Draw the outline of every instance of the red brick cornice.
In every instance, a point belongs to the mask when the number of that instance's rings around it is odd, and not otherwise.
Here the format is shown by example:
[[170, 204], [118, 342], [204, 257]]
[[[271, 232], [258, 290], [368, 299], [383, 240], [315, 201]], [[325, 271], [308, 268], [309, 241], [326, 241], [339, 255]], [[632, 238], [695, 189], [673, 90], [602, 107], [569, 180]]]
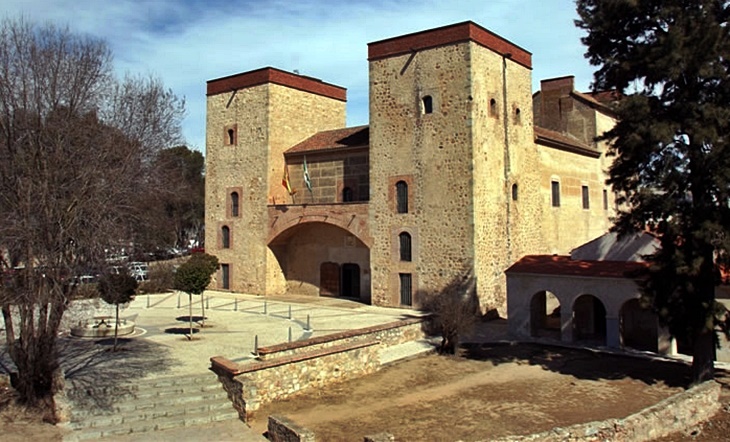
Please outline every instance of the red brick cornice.
[[342, 101], [347, 101], [345, 88], [327, 83], [315, 78], [291, 73], [270, 67], [242, 73], [207, 81], [207, 95], [209, 96], [231, 91], [255, 86], [270, 83], [281, 85]]
[[526, 67], [531, 69], [531, 53], [478, 25], [469, 21], [443, 27], [405, 35], [375, 42], [368, 44], [368, 59], [373, 60], [405, 54], [425, 49], [452, 44], [470, 41], [475, 42]]

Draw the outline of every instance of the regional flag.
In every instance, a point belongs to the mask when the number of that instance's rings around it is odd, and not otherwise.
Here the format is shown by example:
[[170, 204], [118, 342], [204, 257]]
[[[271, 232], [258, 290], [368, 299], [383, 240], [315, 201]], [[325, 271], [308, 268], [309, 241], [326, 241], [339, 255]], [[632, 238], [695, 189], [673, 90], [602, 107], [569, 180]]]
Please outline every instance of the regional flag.
[[304, 156], [303, 169], [303, 173], [304, 181], [311, 194], [312, 192], [312, 185], [311, 180], [308, 169], [306, 158], [306, 156]]
[[285, 164], [284, 176], [283, 174], [282, 184], [289, 194], [290, 195], [294, 195], [297, 191], [291, 187], [288, 170], [288, 168]]

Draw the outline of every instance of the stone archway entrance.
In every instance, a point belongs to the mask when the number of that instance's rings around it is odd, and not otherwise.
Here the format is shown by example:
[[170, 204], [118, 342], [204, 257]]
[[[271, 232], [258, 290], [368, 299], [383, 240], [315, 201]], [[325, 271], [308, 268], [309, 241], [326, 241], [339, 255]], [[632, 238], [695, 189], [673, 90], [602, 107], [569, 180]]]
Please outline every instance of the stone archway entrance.
[[656, 352], [658, 351], [658, 320], [656, 315], [650, 310], [641, 307], [639, 299], [632, 299], [625, 302], [622, 306], [620, 312], [620, 332], [621, 342], [623, 346], [630, 347], [635, 349]]
[[560, 340], [561, 336], [561, 307], [558, 298], [552, 293], [548, 291], [541, 291], [533, 295], [530, 305], [530, 335], [533, 337], [548, 337]]
[[279, 270], [278, 276], [285, 293], [318, 296], [341, 296], [358, 299], [364, 302], [370, 302], [370, 250], [360, 239], [347, 230], [335, 225], [322, 222], [305, 222], [291, 227], [283, 231], [269, 243], [269, 249], [272, 251], [279, 268], [268, 268], [267, 273], [272, 274]]
[[590, 295], [582, 295], [575, 300], [573, 308], [573, 332], [574, 340], [579, 341], [589, 341], [601, 345], [606, 345], [606, 310], [604, 305], [597, 297]]

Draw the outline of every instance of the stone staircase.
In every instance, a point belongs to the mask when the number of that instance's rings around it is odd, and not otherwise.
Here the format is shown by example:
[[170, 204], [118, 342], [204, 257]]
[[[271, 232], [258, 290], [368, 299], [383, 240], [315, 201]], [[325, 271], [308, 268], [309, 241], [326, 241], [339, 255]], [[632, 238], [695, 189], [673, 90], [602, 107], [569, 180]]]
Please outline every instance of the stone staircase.
[[226, 393], [214, 374], [210, 373], [203, 375], [186, 376], [141, 380], [135, 383], [112, 387], [96, 388], [71, 387], [67, 393], [72, 409], [72, 417], [68, 428], [73, 430], [63, 439], [67, 441], [94, 440], [106, 437], [141, 433], [197, 425], [226, 420], [238, 419], [238, 415], [228, 398]]

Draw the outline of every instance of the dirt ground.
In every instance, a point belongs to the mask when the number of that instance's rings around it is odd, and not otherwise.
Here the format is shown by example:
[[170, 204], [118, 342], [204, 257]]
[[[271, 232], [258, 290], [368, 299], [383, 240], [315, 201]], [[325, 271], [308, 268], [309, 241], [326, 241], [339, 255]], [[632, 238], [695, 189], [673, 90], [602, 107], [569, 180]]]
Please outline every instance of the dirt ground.
[[[625, 416], [682, 390], [688, 383], [688, 369], [682, 366], [552, 347], [486, 345], [467, 348], [463, 358], [432, 355], [396, 364], [368, 377], [333, 386], [325, 391], [303, 394], [289, 400], [270, 405], [259, 411], [252, 425], [258, 433], [266, 432], [266, 416], [274, 413], [283, 414], [314, 431], [320, 441], [361, 440], [363, 436], [385, 431], [393, 433], [398, 441], [431, 441], [482, 440], [512, 434], [526, 434], [577, 423]], [[0, 384], [0, 432], [4, 441], [61, 440], [62, 432], [54, 426], [42, 423], [33, 414], [11, 404], [12, 390]], [[722, 410], [710, 421], [697, 428], [660, 440], [664, 442], [728, 440], [730, 432], [730, 395], [725, 391]], [[718, 380], [728, 385], [727, 375], [719, 373]]]
[[[323, 391], [303, 394], [289, 400], [269, 405], [258, 412], [252, 427], [258, 432], [266, 432], [266, 417], [271, 414], [282, 414], [315, 432], [318, 441], [359, 440], [364, 436], [385, 431], [394, 434], [397, 441], [444, 440], [483, 440], [514, 434], [525, 434], [544, 431], [554, 427], [610, 418], [624, 417], [682, 390], [689, 381], [687, 368], [676, 364], [647, 361], [560, 348], [520, 345], [516, 346], [475, 346], [466, 350], [466, 358], [452, 358], [433, 355], [391, 366], [373, 375], [338, 385]], [[686, 440], [707, 440], [708, 432], [699, 430], [700, 435]], [[726, 431], [719, 440], [728, 440]], [[727, 431], [730, 418], [723, 422]], [[683, 440], [681, 436], [666, 441]]]

